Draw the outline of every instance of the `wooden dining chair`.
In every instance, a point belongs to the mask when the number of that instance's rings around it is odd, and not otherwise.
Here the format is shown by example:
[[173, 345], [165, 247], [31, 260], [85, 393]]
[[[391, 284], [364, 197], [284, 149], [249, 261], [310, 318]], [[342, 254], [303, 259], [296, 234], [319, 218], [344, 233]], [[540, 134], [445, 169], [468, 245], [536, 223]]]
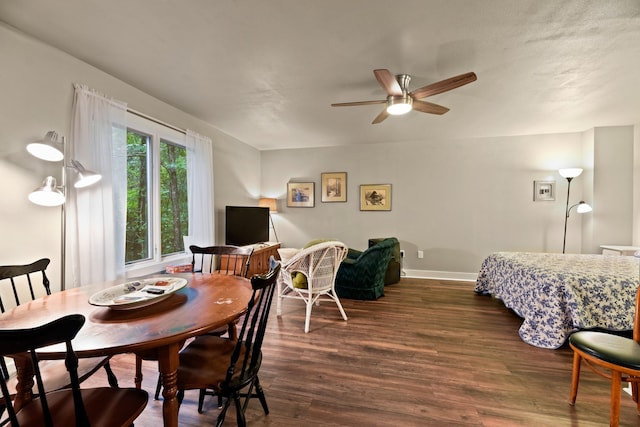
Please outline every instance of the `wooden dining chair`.
[[254, 248], [251, 246], [243, 246], [221, 245], [204, 247], [200, 247], [192, 244], [189, 248], [192, 253], [192, 271], [202, 273], [210, 273], [232, 275], [246, 277], [250, 267], [250, 261]]
[[[0, 266], [0, 312], [4, 312], [11, 307], [20, 305], [24, 302], [34, 300], [39, 297], [51, 294], [50, 281], [45, 273], [50, 261], [47, 257], [26, 265], [14, 265]], [[64, 372], [64, 360], [48, 360], [42, 362], [41, 367], [45, 387], [47, 391], [68, 387], [70, 384], [67, 376]], [[105, 369], [110, 386], [118, 388], [118, 381], [109, 364], [110, 357], [98, 357], [94, 358], [84, 358], [80, 359], [78, 371], [80, 383], [101, 368]], [[16, 375], [10, 377], [4, 358], [0, 357], [0, 368], [12, 395], [14, 394], [17, 383]], [[0, 413], [5, 410], [4, 404], [0, 404]]]
[[[250, 267], [250, 262], [253, 251], [253, 246], [245, 246], [241, 247], [228, 245], [201, 247], [192, 244], [189, 249], [192, 253], [192, 263], [193, 271], [199, 273], [206, 273], [230, 275], [243, 277], [247, 277]], [[208, 334], [215, 335], [222, 335], [227, 334], [232, 339], [236, 339], [237, 330], [236, 327], [237, 320], [224, 327], [208, 332]]]
[[637, 403], [637, 411], [640, 413], [640, 402], [638, 390], [638, 383], [640, 379], [640, 286], [636, 294], [633, 330], [633, 337], [629, 338], [611, 333], [592, 331], [577, 331], [569, 337], [569, 345], [574, 351], [570, 398], [569, 405], [575, 405], [578, 389], [580, 370], [582, 362], [597, 374], [611, 380], [610, 415], [610, 426], [615, 427], [619, 426], [619, 419], [622, 382], [628, 382], [631, 386], [633, 400]]
[[[41, 326], [27, 329], [10, 329], [0, 330], [0, 356], [23, 354], [30, 357], [33, 367], [39, 396], [27, 403], [17, 411], [10, 405], [6, 405], [11, 427], [49, 427], [58, 426], [129, 427], [144, 409], [148, 400], [148, 395], [145, 391], [132, 388], [120, 388], [106, 387], [81, 389], [78, 374], [78, 358], [73, 349], [71, 342], [85, 323], [85, 317], [79, 313], [60, 318]], [[66, 349], [65, 363], [69, 378], [70, 388], [49, 392], [45, 391], [36, 349], [64, 342]], [[5, 400], [10, 399], [10, 392], [4, 379], [0, 377], [0, 387]]]
[[[221, 274], [246, 277], [248, 273], [250, 265], [250, 259], [253, 252], [253, 247], [249, 246], [241, 247], [228, 245], [201, 247], [192, 244], [189, 249], [192, 253], [192, 273], [198, 273]], [[142, 380], [142, 360], [158, 360], [154, 353], [141, 353], [136, 356], [136, 384], [140, 384]], [[207, 333], [220, 336], [226, 334], [234, 338], [236, 332], [235, 321], [226, 326]], [[156, 384], [154, 399], [159, 400], [162, 384], [162, 378], [159, 374]], [[205, 390], [202, 390], [202, 398], [204, 398]]]
[[262, 360], [261, 348], [263, 343], [271, 305], [275, 291], [275, 284], [280, 272], [280, 263], [272, 258], [270, 271], [266, 274], [251, 276], [251, 283], [253, 291], [236, 341], [223, 337], [208, 335], [198, 336], [181, 351], [177, 377], [178, 399], [180, 403], [183, 399], [185, 390], [201, 389], [211, 389], [215, 395], [225, 401], [217, 420], [217, 427], [222, 425], [231, 402], [235, 403], [238, 426], [246, 426], [245, 411], [250, 399], [257, 397], [267, 415], [269, 411], [264, 393], [259, 381], [258, 375]]

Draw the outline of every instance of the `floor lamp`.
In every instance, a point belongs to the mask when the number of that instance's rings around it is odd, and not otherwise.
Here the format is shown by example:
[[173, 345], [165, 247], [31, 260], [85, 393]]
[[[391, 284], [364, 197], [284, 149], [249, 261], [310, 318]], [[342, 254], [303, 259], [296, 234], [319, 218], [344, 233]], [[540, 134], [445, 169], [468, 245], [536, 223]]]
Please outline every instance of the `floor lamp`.
[[[56, 179], [52, 176], [48, 176], [44, 179], [43, 184], [28, 195], [28, 199], [35, 204], [49, 207], [61, 205], [61, 290], [65, 290], [66, 258], [66, 218], [65, 205], [67, 188], [66, 187], [66, 168], [74, 170], [78, 176], [74, 184], [74, 188], [82, 188], [92, 185], [101, 179], [101, 175], [85, 169], [79, 161], [71, 160], [69, 165], [63, 164], [61, 174], [61, 186], [57, 185]], [[63, 161], [67, 156], [67, 145], [64, 136], [59, 142], [57, 133], [49, 130], [42, 141], [29, 144], [26, 148], [30, 154], [42, 160], [54, 162]]]
[[577, 206], [577, 213], [583, 213], [589, 212], [592, 210], [591, 206], [582, 201], [569, 207], [570, 189], [571, 181], [582, 173], [583, 169], [579, 168], [566, 168], [558, 170], [560, 175], [567, 179], [568, 183], [565, 215], [564, 226], [563, 251], [561, 252], [565, 254], [566, 242], [567, 224], [571, 209]]
[[276, 239], [276, 243], [277, 242], [279, 241], [273, 221], [272, 217], [272, 213], [276, 213], [278, 212], [277, 207], [277, 200], [274, 198], [260, 198], [259, 201], [259, 207], [265, 207], [269, 208], [269, 217], [271, 224], [272, 227], [274, 231], [274, 235]]

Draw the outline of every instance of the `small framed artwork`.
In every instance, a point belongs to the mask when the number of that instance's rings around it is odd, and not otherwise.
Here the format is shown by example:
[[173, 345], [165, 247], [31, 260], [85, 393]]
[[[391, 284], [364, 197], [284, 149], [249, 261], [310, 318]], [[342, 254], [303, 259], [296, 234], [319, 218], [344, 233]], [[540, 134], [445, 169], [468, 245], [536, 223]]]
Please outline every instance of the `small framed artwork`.
[[555, 201], [555, 181], [534, 181], [534, 194], [533, 201]]
[[321, 173], [321, 189], [322, 193], [321, 198], [322, 202], [347, 202], [347, 172], [332, 172], [330, 173]]
[[314, 207], [314, 198], [315, 182], [289, 182], [287, 185], [287, 207]]
[[372, 184], [368, 185], [360, 185], [360, 211], [391, 211], [391, 184]]

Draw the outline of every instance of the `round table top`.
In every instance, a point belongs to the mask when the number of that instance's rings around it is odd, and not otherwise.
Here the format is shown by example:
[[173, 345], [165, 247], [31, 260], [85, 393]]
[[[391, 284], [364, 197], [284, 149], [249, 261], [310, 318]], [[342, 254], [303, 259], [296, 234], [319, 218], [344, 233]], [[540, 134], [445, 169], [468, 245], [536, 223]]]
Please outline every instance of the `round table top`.
[[[44, 324], [65, 315], [78, 313], [85, 316], [86, 322], [72, 343], [76, 353], [81, 357], [106, 356], [116, 354], [148, 350], [186, 339], [225, 325], [244, 313], [252, 292], [250, 281], [242, 277], [214, 274], [188, 274], [172, 275], [188, 279], [187, 285], [167, 298], [149, 306], [126, 310], [116, 310], [106, 307], [92, 306], [88, 301], [90, 296], [103, 289], [134, 280], [127, 279], [57, 292], [21, 305], [0, 315], [0, 329], [29, 328]], [[52, 357], [58, 357], [65, 352], [63, 346], [54, 346], [38, 353], [45, 356], [47, 352]]]

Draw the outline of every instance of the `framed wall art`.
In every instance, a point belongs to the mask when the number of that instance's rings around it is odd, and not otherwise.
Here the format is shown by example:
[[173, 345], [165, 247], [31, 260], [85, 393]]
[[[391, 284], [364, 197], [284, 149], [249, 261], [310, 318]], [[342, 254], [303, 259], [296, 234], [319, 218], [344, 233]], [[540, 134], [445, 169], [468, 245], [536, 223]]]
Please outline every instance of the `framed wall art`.
[[287, 185], [287, 207], [314, 207], [314, 198], [315, 182], [289, 182]]
[[360, 211], [391, 211], [391, 184], [370, 184], [366, 185], [360, 185]]
[[534, 194], [533, 201], [555, 201], [555, 181], [534, 181]]
[[347, 202], [347, 172], [329, 172], [321, 174], [321, 202]]

